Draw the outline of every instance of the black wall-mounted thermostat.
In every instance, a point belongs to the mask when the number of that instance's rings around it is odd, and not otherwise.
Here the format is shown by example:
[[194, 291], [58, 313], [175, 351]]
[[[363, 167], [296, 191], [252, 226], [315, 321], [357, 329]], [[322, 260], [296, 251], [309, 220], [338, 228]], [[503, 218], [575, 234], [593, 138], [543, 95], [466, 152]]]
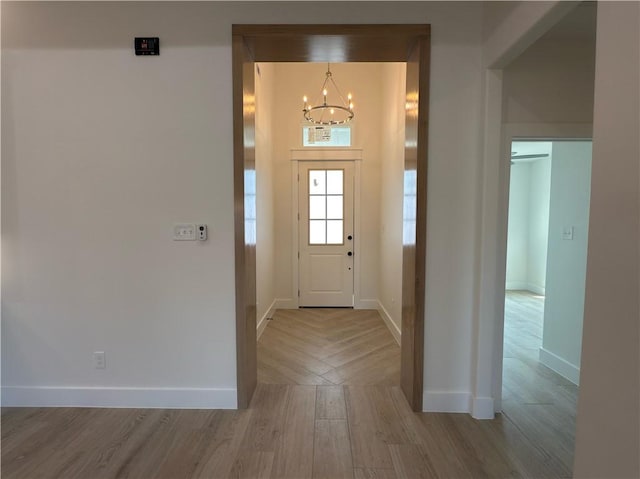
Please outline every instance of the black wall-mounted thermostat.
[[134, 42], [135, 52], [136, 55], [159, 55], [159, 37], [136, 37]]

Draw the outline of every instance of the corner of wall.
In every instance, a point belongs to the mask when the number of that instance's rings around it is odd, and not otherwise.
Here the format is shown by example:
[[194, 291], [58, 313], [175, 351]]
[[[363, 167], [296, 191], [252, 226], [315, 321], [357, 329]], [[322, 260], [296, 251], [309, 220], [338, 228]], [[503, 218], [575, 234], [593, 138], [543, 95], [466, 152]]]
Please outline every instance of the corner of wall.
[[486, 420], [494, 419], [495, 415], [495, 408], [496, 406], [493, 398], [489, 397], [475, 397], [472, 399], [471, 410], [471, 414], [474, 419]]
[[268, 325], [268, 321], [272, 319], [276, 309], [277, 299], [274, 299], [269, 307], [258, 321], [257, 324], [257, 339], [261, 339], [260, 338], [263, 333]]
[[432, 391], [425, 390], [423, 394], [423, 412], [454, 413], [470, 413], [472, 406], [472, 397], [470, 393], [466, 392]]
[[567, 361], [561, 357], [548, 350], [543, 347], [539, 348], [539, 361], [545, 366], [554, 371], [579, 387], [580, 370], [579, 367]]

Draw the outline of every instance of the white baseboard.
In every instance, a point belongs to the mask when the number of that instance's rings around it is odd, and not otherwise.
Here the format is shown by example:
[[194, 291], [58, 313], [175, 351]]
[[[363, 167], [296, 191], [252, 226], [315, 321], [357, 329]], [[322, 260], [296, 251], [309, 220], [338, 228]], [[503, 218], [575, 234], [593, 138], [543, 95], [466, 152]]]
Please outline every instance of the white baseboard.
[[354, 309], [371, 309], [376, 310], [378, 309], [378, 305], [379, 303], [377, 299], [360, 299], [356, 301], [354, 305]]
[[501, 413], [502, 411], [502, 398], [495, 398], [494, 401], [494, 413]]
[[526, 290], [527, 288], [528, 283], [526, 282], [514, 281], [507, 281], [505, 287], [506, 290]]
[[257, 323], [257, 338], [259, 339], [262, 334], [266, 328], [268, 324], [268, 320], [272, 318], [276, 308], [275, 306], [278, 299], [274, 299], [270, 306], [263, 316]]
[[399, 346], [401, 343], [401, 331], [393, 320], [391, 316], [388, 311], [384, 307], [380, 301], [376, 301], [377, 305], [375, 309], [377, 309], [380, 315], [394, 338]]
[[541, 347], [539, 351], [539, 359], [541, 363], [559, 374], [578, 386], [579, 384], [580, 368], [576, 366], [557, 355]]
[[423, 396], [423, 412], [430, 412], [457, 413], [471, 413], [471, 396], [469, 393], [461, 392], [438, 392], [424, 391]]
[[494, 419], [495, 407], [493, 398], [489, 397], [474, 397], [472, 403], [471, 414], [473, 418], [478, 419]]
[[545, 288], [541, 286], [535, 284], [529, 283], [526, 289], [531, 292], [540, 295], [544, 296], [545, 294]]
[[529, 291], [533, 293], [541, 295], [545, 295], [545, 288], [535, 284], [526, 282], [514, 281], [507, 281], [505, 287], [506, 291]]
[[2, 407], [94, 407], [117, 408], [165, 408], [188, 409], [237, 409], [237, 391], [233, 389], [211, 388], [129, 388], [107, 387], [32, 387], [6, 386], [2, 387], [1, 398]]
[[272, 307], [273, 310], [280, 309], [298, 309], [299, 305], [298, 304], [297, 299], [285, 298], [276, 298]]

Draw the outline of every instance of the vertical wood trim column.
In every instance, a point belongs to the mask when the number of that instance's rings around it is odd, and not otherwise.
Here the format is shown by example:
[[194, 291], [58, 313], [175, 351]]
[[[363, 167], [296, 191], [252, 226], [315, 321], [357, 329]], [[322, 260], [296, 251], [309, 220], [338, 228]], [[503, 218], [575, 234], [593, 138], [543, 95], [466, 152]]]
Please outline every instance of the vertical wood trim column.
[[[255, 194], [253, 198], [253, 211], [245, 211], [245, 198], [251, 203], [251, 197], [247, 198], [245, 187], [255, 186], [255, 166], [255, 110], [254, 63], [249, 54], [241, 35], [232, 36], [232, 45], [234, 140], [234, 202], [236, 294], [236, 321], [237, 401], [238, 408], [247, 408], [257, 384], [256, 335], [256, 279]], [[254, 216], [252, 224], [248, 214]], [[253, 186], [246, 183], [253, 182]]]
[[[424, 327], [425, 305], [427, 180], [428, 143], [429, 68], [430, 58], [429, 37], [421, 37], [410, 52], [407, 62], [407, 78], [406, 82], [407, 106], [405, 129], [405, 202], [415, 200], [415, 205], [406, 204], [404, 215], [414, 207], [416, 214], [413, 226], [407, 223], [414, 218], [403, 218], [403, 288], [402, 311], [401, 364], [401, 387], [414, 411], [422, 411], [424, 360]], [[415, 188], [417, 198], [413, 200], [407, 194], [407, 188]], [[409, 186], [406, 181], [415, 173], [415, 183]], [[408, 234], [415, 227], [415, 236]]]

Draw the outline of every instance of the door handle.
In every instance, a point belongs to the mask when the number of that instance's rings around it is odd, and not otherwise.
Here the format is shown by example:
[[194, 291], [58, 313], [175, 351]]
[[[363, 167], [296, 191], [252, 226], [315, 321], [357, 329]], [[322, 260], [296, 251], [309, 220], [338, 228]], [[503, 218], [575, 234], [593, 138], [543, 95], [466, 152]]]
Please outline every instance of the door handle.
[[347, 239], [350, 240], [354, 239], [353, 238], [352, 235], [348, 235]]
[[352, 256], [354, 254], [350, 251], [348, 251], [347, 254], [348, 256]]

